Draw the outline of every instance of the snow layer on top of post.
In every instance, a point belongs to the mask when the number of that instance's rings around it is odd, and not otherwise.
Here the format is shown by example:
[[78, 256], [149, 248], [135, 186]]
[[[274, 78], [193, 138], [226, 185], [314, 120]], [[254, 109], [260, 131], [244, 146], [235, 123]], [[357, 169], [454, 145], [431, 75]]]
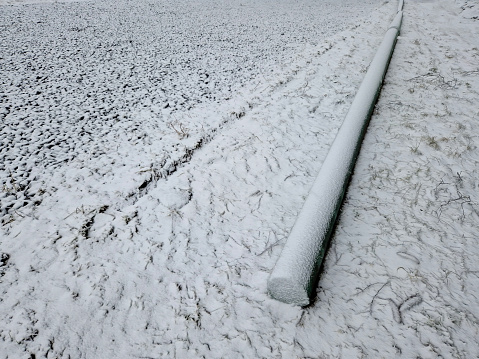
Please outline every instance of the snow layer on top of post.
[[335, 139], [294, 226], [268, 281], [268, 292], [273, 298], [286, 303], [303, 306], [309, 304], [311, 295], [316, 283], [319, 270], [327, 248], [355, 163], [365, 133], [385, 76], [389, 62], [391, 58], [402, 21], [402, 11], [399, 11], [388, 29], [382, 42], [369, 68], [346, 117]]

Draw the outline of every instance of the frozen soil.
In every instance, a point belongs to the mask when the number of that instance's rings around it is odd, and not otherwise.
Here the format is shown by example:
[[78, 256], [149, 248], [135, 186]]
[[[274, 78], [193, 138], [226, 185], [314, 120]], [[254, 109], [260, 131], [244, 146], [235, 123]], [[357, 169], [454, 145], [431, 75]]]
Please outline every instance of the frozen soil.
[[[261, 75], [245, 72], [244, 83], [210, 89], [218, 97], [202, 98], [188, 111], [189, 105], [153, 106], [154, 83], [146, 81], [128, 96], [112, 96], [104, 88], [88, 99], [87, 93], [96, 91], [93, 83], [74, 91], [60, 80], [57, 95], [35, 115], [34, 104], [22, 103], [37, 87], [17, 82], [25, 96], [13, 85], [1, 96], [19, 108], [3, 113], [2, 142], [2, 221], [0, 247], [0, 358], [201, 358], [275, 358], [446, 357], [469, 358], [479, 356], [478, 336], [477, 199], [477, 97], [479, 92], [477, 22], [466, 17], [459, 4], [444, 1], [406, 3], [403, 30], [351, 184], [313, 305], [303, 309], [274, 301], [266, 295], [266, 281], [368, 65], [396, 9], [396, 1], [384, 3], [351, 28], [298, 49], [282, 67], [274, 66], [278, 58], [266, 60]], [[107, 6], [87, 2], [76, 4], [33, 5], [6, 8], [18, 16], [55, 9], [67, 16], [69, 7]], [[111, 79], [101, 71], [118, 58], [108, 59], [106, 46], [103, 60], [94, 64], [90, 81], [106, 87]], [[68, 117], [74, 105], [92, 109], [88, 118]], [[58, 49], [58, 60], [82, 66], [79, 59]], [[111, 18], [100, 12], [103, 21], [92, 19], [99, 14], [92, 11], [85, 19], [107, 27]], [[134, 3], [124, 2], [118, 11], [129, 16]], [[2, 80], [17, 81], [13, 71], [2, 71]], [[27, 65], [2, 56], [2, 64]], [[63, 41], [64, 32], [50, 41]], [[2, 27], [7, 17], [1, 8]], [[191, 79], [191, 94], [198, 89]], [[100, 109], [102, 95], [108, 105]], [[22, 46], [20, 40], [7, 46]]]
[[163, 133], [155, 139], [157, 162], [169, 172], [173, 163], [186, 155], [178, 138], [200, 131], [186, 148], [193, 149], [197, 142], [208, 139], [221, 123], [208, 117], [179, 121], [179, 112], [185, 113], [202, 103], [210, 111], [210, 104], [224, 102], [245, 85], [254, 86], [294, 61], [298, 54], [358, 20], [378, 2], [371, 0], [363, 0], [355, 6], [347, 6], [347, 2], [325, 1], [299, 1], [292, 7], [289, 1], [200, 1], [95, 1], [3, 6], [0, 13], [1, 42], [0, 47], [0, 120], [2, 124], [0, 155], [0, 179], [24, 195], [14, 201], [4, 198], [0, 214], [3, 218], [13, 208], [19, 208], [41, 200], [34, 182], [42, 181], [59, 167], [70, 162], [81, 154], [89, 154], [95, 159], [113, 144], [132, 142], [138, 145], [152, 143], [151, 132]]

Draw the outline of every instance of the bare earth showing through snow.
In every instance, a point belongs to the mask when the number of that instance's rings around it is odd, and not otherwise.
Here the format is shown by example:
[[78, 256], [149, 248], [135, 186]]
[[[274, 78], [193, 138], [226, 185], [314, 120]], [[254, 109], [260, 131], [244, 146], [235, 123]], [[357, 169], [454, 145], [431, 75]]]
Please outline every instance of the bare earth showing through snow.
[[[3, 6], [0, 13], [0, 28], [2, 32], [0, 86], [1, 121], [4, 125], [1, 135], [0, 161], [5, 164], [0, 170], [2, 181], [26, 194], [19, 199], [3, 198], [0, 215], [3, 223], [9, 220], [10, 208], [18, 208], [40, 201], [38, 181], [47, 181], [52, 171], [82, 154], [94, 158], [105, 157], [105, 152], [114, 151], [115, 167], [127, 165], [125, 156], [117, 157], [117, 145], [128, 143], [155, 147], [136, 160], [135, 166], [154, 167], [156, 171], [169, 172], [202, 142], [210, 138], [222, 123], [242, 112], [242, 107], [228, 111], [214, 109], [209, 104], [227, 101], [244, 85], [255, 87], [296, 60], [298, 55], [365, 14], [377, 1], [362, 1], [355, 6], [329, 1], [300, 1], [291, 7], [289, 1], [202, 1], [112, 1]], [[188, 109], [203, 104], [194, 115]], [[122, 182], [129, 187], [129, 179], [123, 176]]]
[[402, 33], [343, 208], [314, 303], [303, 309], [274, 301], [266, 295], [266, 281], [376, 49], [397, 8], [397, 2], [344, 3], [300, 1], [292, 9], [287, 2], [174, 2], [136, 1], [63, 3], [5, 6], [0, 8], [1, 161], [0, 304], [0, 358], [393, 358], [471, 358], [479, 356], [478, 247], [478, 168], [477, 99], [479, 95], [477, 22], [472, 15], [475, 3], [407, 1]]

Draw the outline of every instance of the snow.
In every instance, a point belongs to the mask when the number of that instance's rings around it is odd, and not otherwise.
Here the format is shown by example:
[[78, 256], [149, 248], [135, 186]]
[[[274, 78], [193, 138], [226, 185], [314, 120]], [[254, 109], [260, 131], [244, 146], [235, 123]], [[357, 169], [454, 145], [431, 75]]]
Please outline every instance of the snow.
[[93, 1], [91, 0], [0, 0], [0, 6], [3, 5], [29, 5], [33, 4], [52, 3], [67, 3], [74, 2], [89, 1]]
[[[304, 1], [288, 16], [287, 4], [271, 7], [262, 2], [210, 2], [217, 6], [204, 7], [198, 2], [109, 1], [5, 6], [0, 9], [1, 122], [0, 177], [2, 181], [0, 243], [0, 357], [177, 358], [406, 357], [477, 357], [478, 353], [477, 198], [477, 102], [479, 85], [477, 23], [462, 10], [463, 1], [406, 1], [402, 30], [376, 110], [371, 121], [326, 259], [314, 302], [304, 309], [271, 300], [266, 291], [266, 282], [370, 62], [397, 7], [397, 2], [343, 4]], [[242, 28], [245, 36], [207, 43], [202, 53], [177, 43], [190, 43], [196, 28], [210, 28], [214, 39]], [[164, 51], [154, 38], [161, 30], [166, 38]], [[202, 69], [208, 69], [214, 85], [207, 87]], [[164, 78], [165, 93], [153, 79]], [[165, 75], [162, 59], [173, 68]], [[174, 94], [190, 94], [185, 103]], [[338, 11], [351, 23], [336, 20]], [[202, 66], [195, 54], [213, 65]], [[165, 28], [156, 18], [163, 11]], [[198, 7], [194, 17], [189, 6]]]
[[472, 1], [462, 1], [461, 8], [462, 11], [461, 14], [463, 17], [471, 19], [479, 19], [479, 5], [477, 1], [478, 0], [474, 0]]

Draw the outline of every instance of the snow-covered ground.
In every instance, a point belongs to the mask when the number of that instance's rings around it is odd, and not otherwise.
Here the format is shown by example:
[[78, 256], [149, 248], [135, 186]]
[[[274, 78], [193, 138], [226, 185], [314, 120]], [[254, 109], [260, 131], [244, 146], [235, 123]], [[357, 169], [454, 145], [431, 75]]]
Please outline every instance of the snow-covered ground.
[[[198, 142], [210, 138], [222, 123], [242, 112], [243, 104], [232, 109], [221, 109], [216, 105], [232, 97], [242, 86], [259, 87], [279, 72], [284, 79], [286, 67], [295, 65], [303, 52], [364, 15], [377, 1], [365, 0], [351, 7], [347, 2], [301, 0], [293, 7], [288, 0], [236, 1], [111, 1], [3, 6], [0, 13], [1, 42], [0, 47], [1, 119], [6, 125], [1, 134], [0, 162], [6, 165], [0, 169], [0, 178], [23, 191], [30, 186], [34, 187], [21, 198], [4, 198], [1, 211], [2, 222], [8, 221], [5, 209], [41, 201], [35, 183], [49, 177], [53, 170], [76, 159], [80, 154], [95, 158], [101, 157], [106, 152], [115, 152], [109, 161], [121, 161], [115, 167], [121, 167], [128, 158], [118, 159], [116, 147], [120, 143], [153, 146], [149, 154], [134, 158], [130, 165], [149, 167], [168, 172], [185, 156], [184, 145], [191, 151]], [[120, 181], [126, 186], [125, 176], [127, 171]], [[196, 106], [196, 112], [187, 111]]]
[[397, 7], [396, 1], [344, 3], [301, 1], [292, 9], [285, 2], [166, 2], [140, 1], [60, 3], [0, 7], [2, 119], [0, 161], [2, 227], [0, 234], [0, 358], [249, 358], [372, 357], [471, 358], [479, 356], [478, 245], [478, 134], [479, 56], [478, 23], [472, 15], [477, 2], [406, 1], [403, 28], [377, 109], [370, 126], [325, 265], [314, 304], [304, 309], [276, 302], [266, 295], [267, 279], [358, 86]]

